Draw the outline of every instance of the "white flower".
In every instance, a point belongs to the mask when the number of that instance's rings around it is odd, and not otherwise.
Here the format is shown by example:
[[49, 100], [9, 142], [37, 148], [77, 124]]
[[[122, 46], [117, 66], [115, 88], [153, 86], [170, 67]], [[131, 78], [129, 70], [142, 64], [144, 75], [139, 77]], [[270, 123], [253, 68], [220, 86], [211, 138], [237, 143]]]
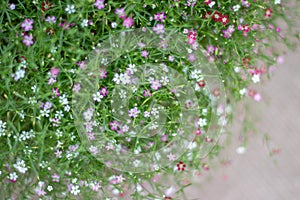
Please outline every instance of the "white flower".
[[128, 132], [129, 128], [127, 125], [124, 125], [122, 128], [123, 133], [124, 132]]
[[50, 184], [47, 188], [48, 191], [52, 191], [53, 189], [53, 188]]
[[92, 95], [93, 96], [93, 100], [97, 102], [98, 102], [102, 101], [100, 100], [103, 99], [103, 95], [101, 95], [99, 91], [97, 93]]
[[21, 70], [16, 71], [14, 75], [13, 73], [12, 76], [13, 76], [15, 81], [19, 81], [17, 80], [24, 78], [25, 74], [25, 70], [23, 69], [19, 69]]
[[156, 152], [155, 155], [156, 160], [160, 160], [161, 156], [159, 152]]
[[245, 95], [246, 93], [246, 88], [244, 88], [239, 91], [239, 92], [241, 95]]
[[74, 184], [71, 188], [71, 194], [72, 194], [76, 195], [80, 193], [79, 186], [77, 185], [74, 186]]
[[260, 82], [260, 75], [258, 74], [254, 74], [252, 78], [252, 80], [255, 84], [256, 83]]
[[169, 80], [167, 76], [163, 76], [165, 77], [161, 77], [160, 83], [161, 81], [162, 85], [167, 85], [169, 82]]
[[155, 123], [152, 123], [150, 127], [147, 129], [152, 130], [159, 128], [158, 127], [158, 126], [157, 122], [153, 122]]
[[124, 84], [125, 85], [130, 83], [131, 82], [130, 77], [128, 74], [125, 73], [120, 75], [120, 79], [123, 85]]
[[60, 119], [64, 116], [63, 112], [61, 111], [56, 111], [55, 118]]
[[211, 9], [215, 4], [215, 1], [213, 1], [208, 5]]
[[25, 161], [23, 160], [18, 160], [16, 164], [13, 165], [13, 167], [17, 169], [19, 172], [25, 174], [28, 169], [25, 164]]
[[120, 75], [116, 73], [115, 75], [114, 73], [114, 77], [113, 80], [116, 84], [120, 84], [121, 79], [120, 81]]
[[[69, 111], [71, 107], [69, 105], [65, 105], [64, 107], [64, 111], [69, 112]], [[71, 118], [73, 117], [71, 116], [70, 116]]]
[[73, 5], [67, 5], [66, 9], [64, 10], [69, 14], [75, 13], [76, 9], [75, 11], [75, 6]]
[[119, 95], [121, 99], [125, 99], [127, 94], [126, 91], [122, 90], [119, 92]]
[[59, 97], [59, 103], [64, 104], [62, 105], [67, 105], [68, 104], [68, 100], [65, 94], [64, 94], [60, 96]]
[[46, 109], [42, 109], [44, 110], [40, 110], [40, 115], [44, 117], [45, 115], [45, 117], [49, 117], [50, 110]]
[[116, 22], [112, 22], [111, 25], [112, 28], [116, 28], [117, 27], [117, 23]]
[[9, 174], [9, 179], [13, 181], [16, 181], [18, 177], [19, 176], [15, 173], [17, 172], [14, 172]]
[[227, 120], [225, 116], [221, 116], [218, 121], [218, 125], [223, 126], [227, 124]]
[[200, 118], [198, 122], [198, 124], [201, 128], [202, 127], [207, 125], [206, 119], [204, 118]]
[[234, 70], [236, 73], [239, 73], [241, 68], [239, 67], [235, 67]]
[[246, 152], [246, 148], [242, 146], [241, 146], [237, 148], [236, 151], [237, 154], [244, 154]]
[[6, 131], [6, 122], [3, 122], [1, 119], [0, 122], [0, 136], [4, 136]]
[[16, 6], [15, 7], [15, 3], [14, 5], [13, 3], [9, 5], [10, 10], [14, 10]]
[[199, 81], [202, 79], [202, 74], [201, 76], [202, 72], [202, 71], [197, 69], [195, 70], [193, 70], [190, 75], [191, 80], [192, 79], [196, 79], [194, 80]]
[[238, 5], [237, 5], [233, 6], [234, 13], [235, 12], [237, 12], [240, 8], [242, 6]]
[[281, 2], [281, 0], [275, 0], [274, 4], [275, 3], [276, 4], [280, 4]]
[[132, 74], [133, 74], [138, 70], [135, 68], [135, 64], [129, 64], [127, 70]]
[[156, 108], [152, 108], [151, 110], [151, 114], [155, 116], [159, 113], [158, 109]]
[[150, 117], [150, 112], [146, 111], [144, 113], [144, 117], [146, 117], [146, 118]]
[[132, 86], [131, 89], [134, 94], [136, 92], [138, 88], [136, 86]]
[[141, 161], [139, 160], [134, 160], [133, 163], [134, 167], [138, 167], [140, 165]]
[[88, 19], [83, 19], [82, 23], [81, 24], [82, 27], [87, 27], [88, 25]]

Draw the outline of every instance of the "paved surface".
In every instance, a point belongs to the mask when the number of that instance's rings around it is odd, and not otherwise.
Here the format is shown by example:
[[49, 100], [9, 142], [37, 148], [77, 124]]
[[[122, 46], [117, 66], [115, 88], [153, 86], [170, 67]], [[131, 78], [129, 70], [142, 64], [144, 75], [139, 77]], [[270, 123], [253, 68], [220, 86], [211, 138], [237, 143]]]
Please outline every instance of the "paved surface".
[[[225, 154], [232, 160], [231, 165], [212, 170], [212, 177], [211, 181], [201, 181], [190, 193], [191, 197], [201, 200], [300, 200], [300, 47], [296, 52], [292, 52], [285, 56], [285, 63], [276, 66], [276, 70], [273, 77], [270, 81], [266, 81], [258, 90], [262, 93], [264, 100], [259, 103], [247, 101], [250, 105], [250, 110], [247, 116], [253, 116], [256, 120], [257, 134], [250, 137], [246, 152], [242, 155], [236, 154], [236, 149], [239, 145], [238, 135], [241, 130], [239, 125], [243, 123], [243, 119], [239, 118], [235, 121], [232, 129], [234, 133], [232, 143]], [[269, 144], [271, 148], [280, 148], [280, 153], [270, 157], [263, 138], [264, 133], [268, 133], [271, 139]]]

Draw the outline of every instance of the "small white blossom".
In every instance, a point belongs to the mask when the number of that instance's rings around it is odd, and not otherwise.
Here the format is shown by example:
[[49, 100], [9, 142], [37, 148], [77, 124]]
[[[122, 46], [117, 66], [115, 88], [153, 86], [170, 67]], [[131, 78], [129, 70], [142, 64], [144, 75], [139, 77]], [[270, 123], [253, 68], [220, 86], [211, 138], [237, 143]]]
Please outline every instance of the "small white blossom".
[[15, 173], [17, 172], [14, 172], [9, 174], [9, 179], [13, 181], [16, 181], [18, 177], [19, 176]]
[[207, 125], [207, 122], [205, 118], [200, 118], [198, 122], [198, 124], [201, 128], [202, 127]]
[[260, 75], [258, 74], [254, 74], [252, 78], [253, 83], [257, 83], [260, 82]]
[[75, 6], [73, 5], [67, 5], [66, 9], [64, 10], [69, 14], [71, 14], [76, 12]]
[[167, 85], [169, 82], [169, 80], [167, 76], [163, 76], [165, 77], [161, 77], [160, 83], [161, 81], [162, 85]]
[[117, 27], [117, 23], [116, 22], [112, 22], [111, 25], [112, 28], [116, 28]]
[[102, 101], [100, 100], [103, 99], [103, 95], [101, 95], [99, 91], [97, 93], [92, 95], [93, 96], [93, 100], [97, 102], [98, 102]]
[[76, 195], [80, 193], [79, 186], [77, 185], [72, 185], [71, 190], [70, 192], [72, 192], [70, 193]]
[[238, 5], [237, 5], [233, 6], [234, 13], [235, 12], [237, 12], [240, 8], [242, 6]]
[[83, 19], [82, 24], [81, 22], [81, 27], [87, 27], [88, 25], [88, 19]]

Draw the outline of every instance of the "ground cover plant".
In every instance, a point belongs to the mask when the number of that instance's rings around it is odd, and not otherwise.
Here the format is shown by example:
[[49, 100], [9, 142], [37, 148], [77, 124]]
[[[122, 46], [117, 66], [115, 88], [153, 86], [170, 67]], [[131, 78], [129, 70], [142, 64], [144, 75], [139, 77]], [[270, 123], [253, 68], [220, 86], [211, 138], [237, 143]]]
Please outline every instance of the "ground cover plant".
[[220, 135], [226, 135], [226, 125], [231, 122], [234, 103], [246, 96], [258, 102], [263, 98], [251, 86], [269, 77], [274, 69], [273, 64], [282, 62], [283, 50], [274, 48], [275, 41], [291, 48], [295, 46], [292, 39], [298, 37], [292, 26], [296, 18], [296, 7], [287, 7], [279, 0], [266, 1], [224, 0], [183, 0], [156, 1], [150, 0], [106, 1], [102, 0], [74, 1], [28, 1], [1, 1], [0, 26], [0, 168], [0, 190], [2, 199], [189, 199], [183, 189], [189, 186], [193, 177], [210, 170], [212, 160], [217, 158], [223, 146], [219, 141]]

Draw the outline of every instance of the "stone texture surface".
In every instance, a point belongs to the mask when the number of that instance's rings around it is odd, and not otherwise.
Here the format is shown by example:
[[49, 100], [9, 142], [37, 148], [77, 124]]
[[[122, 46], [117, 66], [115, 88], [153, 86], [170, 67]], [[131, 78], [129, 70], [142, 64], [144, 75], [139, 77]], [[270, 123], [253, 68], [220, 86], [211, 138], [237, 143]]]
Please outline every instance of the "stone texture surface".
[[[249, 111], [246, 116], [252, 116], [255, 122], [256, 130], [256, 134], [250, 137], [245, 154], [239, 156], [236, 152], [236, 148], [241, 144], [237, 136], [241, 130], [239, 126], [243, 123], [243, 119], [236, 119], [232, 128], [233, 133], [232, 142], [224, 154], [233, 161], [230, 166], [217, 168], [209, 173], [212, 175], [210, 181], [203, 181], [192, 188], [189, 192], [191, 199], [220, 200], [236, 200], [240, 199], [245, 200], [300, 200], [300, 92], [300, 47], [297, 51], [288, 53], [285, 57], [285, 63], [277, 65], [272, 79], [262, 84], [258, 90], [262, 93], [264, 100], [259, 103], [252, 101], [243, 102], [249, 105]], [[270, 157], [263, 135], [267, 133], [271, 139], [269, 143], [270, 148], [280, 148], [280, 153]]]

